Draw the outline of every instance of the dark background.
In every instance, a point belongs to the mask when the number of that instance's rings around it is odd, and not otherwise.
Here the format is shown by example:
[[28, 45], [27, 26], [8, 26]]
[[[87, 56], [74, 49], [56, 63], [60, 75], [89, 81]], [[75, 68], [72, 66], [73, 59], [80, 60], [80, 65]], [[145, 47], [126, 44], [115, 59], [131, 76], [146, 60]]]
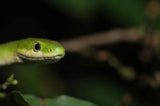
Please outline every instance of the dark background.
[[[3, 39], [8, 38], [4, 41], [8, 40], [17, 39], [28, 37], [44, 37], [54, 39], [63, 39], [75, 37], [81, 35], [105, 31], [113, 28], [126, 27], [134, 25], [136, 25], [143, 22], [142, 18], [144, 5], [145, 4], [145, 0], [141, 0], [140, 2], [137, 0], [129, 2], [130, 1], [125, 0], [119, 3], [123, 3], [121, 7], [124, 5], [130, 4], [135, 2], [135, 9], [134, 7], [134, 3], [133, 6], [129, 9], [131, 10], [127, 10], [128, 5], [127, 7], [123, 7], [126, 11], [121, 15], [125, 14], [129, 17], [127, 20], [121, 18], [125, 16], [117, 16], [120, 14], [118, 10], [116, 14], [116, 9], [120, 9], [120, 6], [115, 8], [115, 10], [108, 6], [110, 4], [102, 4], [106, 2], [105, 0], [95, 1], [89, 1], [91, 0], [83, 1], [85, 0], [80, 1], [78, 0], [77, 2], [71, 0], [67, 3], [63, 1], [57, 2], [59, 0], [25, 0], [23, 1], [17, 0], [15, 1], [6, 1], [1, 3], [2, 8], [1, 9], [1, 35], [5, 38]], [[137, 13], [137, 15], [141, 14], [141, 16], [136, 16], [132, 17], [127, 14], [130, 12], [134, 14], [133, 15]], [[117, 6], [122, 4], [114, 4], [113, 2], [113, 5]], [[134, 17], [139, 17], [135, 20]], [[81, 3], [81, 5], [77, 4]], [[112, 1], [115, 2], [117, 1]], [[110, 9], [111, 11], [108, 10]]]

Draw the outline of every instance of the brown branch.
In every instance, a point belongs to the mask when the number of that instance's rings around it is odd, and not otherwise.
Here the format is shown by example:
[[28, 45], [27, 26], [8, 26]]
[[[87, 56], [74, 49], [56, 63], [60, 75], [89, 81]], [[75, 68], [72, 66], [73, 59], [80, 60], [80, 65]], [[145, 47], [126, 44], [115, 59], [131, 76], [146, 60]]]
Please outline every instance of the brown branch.
[[147, 62], [150, 61], [150, 60], [154, 54], [159, 54], [159, 48], [160, 41], [159, 34], [158, 30], [156, 33], [156, 31], [152, 33], [152, 39], [149, 39], [146, 32], [143, 29], [142, 31], [142, 26], [141, 28], [123, 29], [117, 29], [102, 33], [98, 33], [96, 34], [83, 36], [76, 38], [65, 40], [60, 42], [62, 43], [62, 44], [65, 48], [67, 52], [72, 52], [79, 53], [79, 54], [88, 56], [92, 57], [94, 56], [91, 56], [93, 48], [93, 47], [98, 46], [106, 45], [115, 43], [120, 42], [141, 42], [141, 44], [147, 43], [148, 46], [146, 48], [146, 45], [143, 45], [144, 47], [140, 53], [140, 58], [143, 62]]
[[61, 41], [62, 45], [66, 48], [66, 51], [71, 52], [79, 52], [89, 47], [95, 46], [99, 46], [101, 45], [114, 43], [119, 42], [135, 42], [143, 38], [145, 36], [143, 36], [144, 34], [142, 30], [136, 29], [114, 29], [116, 30], [112, 30], [108, 32], [94, 34], [92, 35], [88, 35], [80, 37], [67, 40]]

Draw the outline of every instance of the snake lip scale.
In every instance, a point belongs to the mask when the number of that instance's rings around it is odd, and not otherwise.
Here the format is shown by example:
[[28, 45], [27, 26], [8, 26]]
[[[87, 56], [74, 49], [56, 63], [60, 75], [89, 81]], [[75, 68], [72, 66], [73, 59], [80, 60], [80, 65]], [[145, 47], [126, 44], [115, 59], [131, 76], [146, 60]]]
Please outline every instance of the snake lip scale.
[[18, 53], [18, 57], [20, 57], [20, 59], [31, 60], [36, 60], [34, 61], [39, 60], [49, 60], [47, 59], [52, 60], [58, 60], [63, 58], [64, 56], [65, 55], [60, 55], [49, 57], [29, 57], [22, 54]]

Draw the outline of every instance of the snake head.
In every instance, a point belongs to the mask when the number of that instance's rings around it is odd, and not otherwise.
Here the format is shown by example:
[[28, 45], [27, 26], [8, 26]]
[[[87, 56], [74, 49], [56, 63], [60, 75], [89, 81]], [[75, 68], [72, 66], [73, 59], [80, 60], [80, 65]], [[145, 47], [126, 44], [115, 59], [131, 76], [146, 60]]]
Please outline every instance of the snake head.
[[29, 38], [21, 40], [18, 44], [17, 51], [17, 55], [20, 60], [24, 61], [35, 62], [35, 60], [37, 64], [38, 60], [40, 62], [44, 61], [42, 62], [48, 63], [48, 62], [52, 63], [56, 62], [60, 60], [64, 57], [65, 53], [65, 49], [64, 48], [59, 42], [45, 39], [35, 38]]

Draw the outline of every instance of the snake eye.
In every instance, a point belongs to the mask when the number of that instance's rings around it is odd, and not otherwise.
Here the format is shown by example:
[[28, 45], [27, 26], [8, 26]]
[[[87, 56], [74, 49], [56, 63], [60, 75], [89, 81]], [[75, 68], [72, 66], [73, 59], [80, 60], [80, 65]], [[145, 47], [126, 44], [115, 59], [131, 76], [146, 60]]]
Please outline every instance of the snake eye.
[[34, 45], [33, 51], [34, 50], [36, 52], [40, 50], [41, 48], [41, 46], [37, 41]]

